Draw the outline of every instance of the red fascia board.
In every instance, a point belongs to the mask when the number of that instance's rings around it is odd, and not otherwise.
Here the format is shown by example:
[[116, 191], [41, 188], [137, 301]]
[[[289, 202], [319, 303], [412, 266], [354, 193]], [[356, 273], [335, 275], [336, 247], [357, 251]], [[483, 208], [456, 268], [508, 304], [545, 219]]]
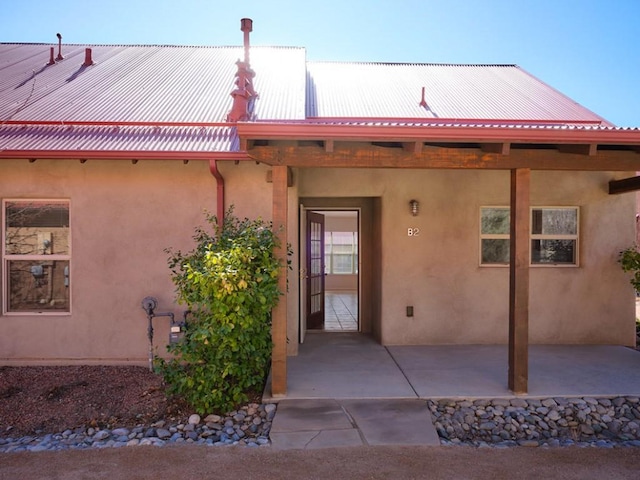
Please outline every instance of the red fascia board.
[[438, 125], [362, 125], [256, 122], [238, 122], [237, 127], [238, 136], [245, 139], [317, 140], [336, 139], [347, 141], [415, 141], [489, 143], [503, 142], [508, 143], [571, 144], [614, 144], [640, 146], [640, 130], [601, 129], [580, 127], [575, 128], [558, 126], [543, 127], [528, 125], [502, 126]]
[[156, 121], [75, 121], [31, 120], [7, 120], [0, 123], [0, 125], [49, 126], [86, 126], [90, 127], [95, 126], [101, 127], [138, 126], [143, 127], [147, 126], [158, 127], [233, 127], [237, 124], [233, 122], [178, 122]]
[[246, 152], [200, 152], [178, 151], [174, 152], [170, 151], [141, 151], [71, 150], [4, 150], [0, 152], [0, 158], [5, 159], [63, 159], [74, 160], [81, 159], [104, 160], [206, 160], [235, 161], [250, 160]]

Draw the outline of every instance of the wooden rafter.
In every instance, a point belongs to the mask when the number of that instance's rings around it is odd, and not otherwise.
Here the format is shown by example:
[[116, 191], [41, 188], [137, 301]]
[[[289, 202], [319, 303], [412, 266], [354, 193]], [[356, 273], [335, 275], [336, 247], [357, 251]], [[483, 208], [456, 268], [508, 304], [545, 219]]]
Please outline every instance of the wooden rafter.
[[609, 194], [618, 194], [636, 191], [640, 190], [640, 176], [636, 176], [618, 180], [613, 180], [609, 182]]
[[420, 154], [422, 151], [423, 146], [423, 142], [405, 142], [407, 143], [403, 143], [403, 148], [405, 152], [407, 152], [416, 154]]
[[573, 153], [581, 155], [594, 156], [597, 152], [597, 144], [580, 144], [576, 145], [570, 144], [562, 145], [558, 145], [558, 150], [563, 153]]
[[481, 149], [483, 152], [500, 154], [503, 155], [510, 155], [510, 150], [511, 144], [506, 142], [504, 143], [492, 143], [482, 144]]

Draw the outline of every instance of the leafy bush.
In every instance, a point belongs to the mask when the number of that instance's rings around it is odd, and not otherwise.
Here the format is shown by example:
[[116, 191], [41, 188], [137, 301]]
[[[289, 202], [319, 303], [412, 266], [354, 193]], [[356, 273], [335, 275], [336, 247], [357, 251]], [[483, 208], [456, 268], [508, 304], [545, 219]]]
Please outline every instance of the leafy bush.
[[278, 301], [280, 293], [276, 284], [280, 265], [273, 252], [278, 242], [270, 224], [261, 220], [237, 219], [230, 208], [226, 215], [222, 228], [218, 228], [216, 217], [207, 214], [207, 220], [213, 230], [213, 235], [201, 228], [196, 228], [194, 238], [196, 246], [192, 252], [184, 253], [168, 249], [168, 260], [179, 303], [186, 304], [191, 313], [183, 339], [167, 348], [174, 356], [169, 362], [157, 357], [156, 364], [168, 385], [169, 392], [185, 399], [200, 413], [225, 412], [248, 400], [247, 393], [262, 387], [268, 371], [272, 349], [271, 330], [271, 311]]
[[633, 277], [629, 280], [636, 290], [636, 292], [640, 292], [640, 252], [638, 252], [637, 247], [633, 246], [621, 252], [619, 256], [619, 262], [621, 265], [624, 272], [633, 272]]

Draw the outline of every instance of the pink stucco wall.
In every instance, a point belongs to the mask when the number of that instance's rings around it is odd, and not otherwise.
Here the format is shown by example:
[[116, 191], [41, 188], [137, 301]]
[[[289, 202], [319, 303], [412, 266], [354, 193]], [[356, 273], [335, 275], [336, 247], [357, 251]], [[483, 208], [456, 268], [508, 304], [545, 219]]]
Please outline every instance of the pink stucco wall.
[[[0, 364], [135, 363], [145, 365], [148, 359], [147, 322], [140, 300], [149, 294], [159, 299], [158, 311], [173, 311], [178, 317], [184, 307], [176, 305], [164, 249], [170, 247], [185, 250], [191, 249], [193, 229], [204, 222], [203, 210], [216, 211], [216, 184], [207, 162], [131, 161], [51, 161], [0, 161], [0, 198], [69, 199], [71, 231], [71, 314], [0, 314]], [[298, 325], [298, 198], [374, 198], [380, 213], [372, 242], [380, 246], [380, 256], [376, 261], [376, 323], [370, 327], [383, 344], [505, 343], [507, 334], [508, 268], [478, 266], [478, 218], [481, 205], [509, 205], [509, 173], [501, 171], [345, 169], [293, 169], [293, 185], [289, 190], [289, 242], [295, 251], [289, 278], [287, 348], [289, 354], [297, 353]], [[635, 195], [607, 195], [606, 182], [625, 173], [536, 172], [532, 173], [532, 205], [578, 205], [581, 214], [580, 265], [575, 268], [531, 268], [530, 340], [534, 343], [608, 343], [628, 345], [633, 341], [634, 306], [632, 289], [616, 261], [617, 253], [635, 240]], [[236, 215], [271, 219], [272, 185], [268, 180], [269, 167], [255, 162], [221, 162], [219, 168], [225, 179], [228, 206], [234, 204]], [[155, 346], [164, 353], [169, 331], [166, 317], [155, 320]], [[420, 200], [420, 215], [413, 218], [407, 208], [411, 197]], [[407, 228], [417, 228], [423, 233], [418, 237], [407, 237]], [[405, 317], [405, 306], [413, 305], [415, 316]]]
[[[126, 161], [38, 161], [17, 160], [0, 162], [0, 198], [25, 198], [69, 199], [71, 232], [71, 314], [7, 314], [0, 316], [0, 363], [118, 363], [125, 362], [145, 364], [148, 358], [147, 321], [140, 301], [149, 294], [159, 300], [158, 311], [174, 311], [178, 317], [184, 308], [174, 304], [174, 288], [171, 282], [164, 249], [168, 247], [187, 250], [192, 247], [193, 228], [204, 223], [203, 211], [216, 212], [216, 184], [206, 162], [139, 161], [136, 165]], [[245, 166], [230, 163], [224, 172], [230, 188], [236, 191], [236, 213], [241, 216], [258, 214], [270, 216], [270, 186], [266, 183], [264, 167], [253, 166], [250, 172], [243, 171]], [[156, 346], [160, 353], [164, 352], [169, 330], [167, 317], [154, 320]]]

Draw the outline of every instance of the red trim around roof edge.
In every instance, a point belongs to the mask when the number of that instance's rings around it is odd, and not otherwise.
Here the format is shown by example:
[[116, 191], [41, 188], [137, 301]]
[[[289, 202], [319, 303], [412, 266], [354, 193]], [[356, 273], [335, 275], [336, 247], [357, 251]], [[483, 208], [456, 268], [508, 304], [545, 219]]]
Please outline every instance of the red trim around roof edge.
[[609, 130], [561, 127], [538, 128], [525, 126], [466, 126], [449, 125], [445, 126], [403, 125], [363, 125], [301, 124], [261, 122], [240, 122], [237, 126], [238, 135], [246, 139], [319, 140], [334, 139], [358, 141], [417, 141], [491, 143], [501, 142], [512, 143], [569, 144], [620, 144], [640, 147], [640, 130]]
[[179, 151], [130, 151], [80, 150], [0, 150], [0, 159], [53, 159], [74, 160], [81, 159], [104, 160], [201, 160], [242, 161], [251, 159], [246, 152], [199, 152]]
[[80, 121], [26, 120], [8, 120], [0, 122], [0, 126], [5, 125], [46, 126], [103, 126], [108, 127], [133, 126], [170, 127], [236, 127], [236, 122], [178, 122], [156, 121]]

